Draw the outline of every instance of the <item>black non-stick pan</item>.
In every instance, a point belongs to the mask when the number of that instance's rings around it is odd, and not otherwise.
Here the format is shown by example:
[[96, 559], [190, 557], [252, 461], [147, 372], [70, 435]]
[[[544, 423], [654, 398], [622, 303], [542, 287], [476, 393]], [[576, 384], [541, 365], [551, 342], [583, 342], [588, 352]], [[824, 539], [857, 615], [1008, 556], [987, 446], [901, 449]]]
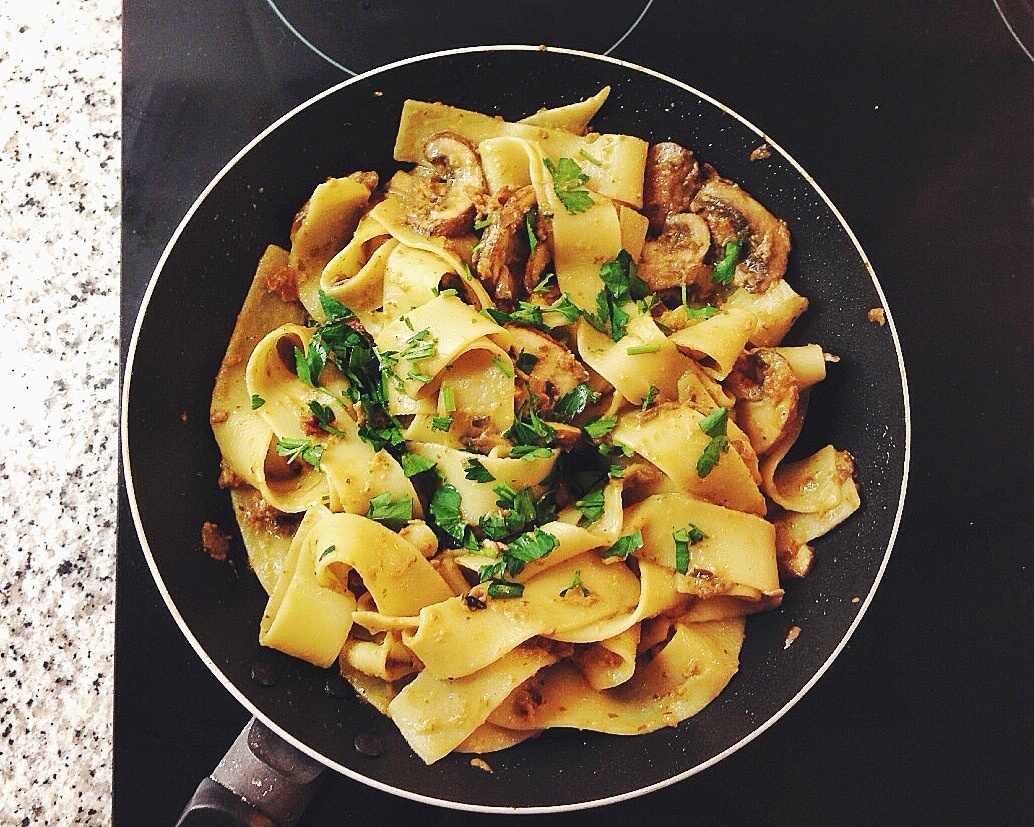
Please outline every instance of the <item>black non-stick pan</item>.
[[[813, 180], [767, 136], [724, 106], [678, 81], [624, 62], [561, 50], [509, 47], [453, 51], [409, 60], [354, 78], [308, 102], [258, 136], [206, 189], [175, 232], [150, 283], [131, 344], [123, 397], [123, 452], [127, 484], [142, 548], [167, 605], [198, 654], [233, 695], [276, 734], [337, 772], [414, 800], [480, 811], [554, 811], [600, 805], [637, 795], [700, 772], [763, 732], [814, 684], [844, 645], [870, 602], [887, 562], [900, 518], [908, 467], [909, 419], [904, 367], [889, 308], [856, 238]], [[680, 726], [632, 738], [559, 730], [490, 757], [492, 774], [471, 766], [469, 756], [454, 755], [425, 767], [386, 718], [360, 702], [336, 676], [258, 645], [258, 624], [267, 599], [238, 544], [232, 550], [232, 565], [211, 559], [200, 547], [202, 521], [235, 527], [228, 494], [217, 485], [219, 454], [207, 421], [213, 380], [257, 261], [267, 243], [287, 244], [293, 214], [321, 180], [361, 169], [377, 169], [384, 180], [393, 169], [392, 147], [404, 98], [438, 101], [513, 118], [592, 95], [606, 84], [613, 92], [594, 124], [599, 131], [632, 133], [651, 141], [676, 140], [745, 188], [789, 225], [794, 244], [787, 278], [812, 304], [790, 335], [795, 343], [817, 342], [839, 358], [812, 396], [800, 447], [803, 452], [831, 442], [854, 456], [863, 506], [850, 520], [816, 543], [816, 563], [807, 578], [786, 583], [786, 598], [779, 610], [749, 618], [739, 673], [714, 703]], [[770, 157], [751, 160], [751, 152], [766, 143]], [[785, 645], [791, 626], [801, 630], [793, 645]], [[869, 314], [873, 308], [884, 308], [884, 324]]]

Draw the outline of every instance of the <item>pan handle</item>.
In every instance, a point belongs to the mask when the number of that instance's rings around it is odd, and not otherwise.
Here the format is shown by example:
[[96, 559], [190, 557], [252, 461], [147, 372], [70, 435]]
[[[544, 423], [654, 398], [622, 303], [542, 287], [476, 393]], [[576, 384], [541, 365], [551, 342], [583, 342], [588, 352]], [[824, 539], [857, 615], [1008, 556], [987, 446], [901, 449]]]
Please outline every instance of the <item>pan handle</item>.
[[177, 822], [176, 827], [293, 827], [301, 817], [312, 798], [321, 779], [324, 766], [286, 742], [257, 719], [253, 718], [244, 728], [211, 775], [203, 779]]

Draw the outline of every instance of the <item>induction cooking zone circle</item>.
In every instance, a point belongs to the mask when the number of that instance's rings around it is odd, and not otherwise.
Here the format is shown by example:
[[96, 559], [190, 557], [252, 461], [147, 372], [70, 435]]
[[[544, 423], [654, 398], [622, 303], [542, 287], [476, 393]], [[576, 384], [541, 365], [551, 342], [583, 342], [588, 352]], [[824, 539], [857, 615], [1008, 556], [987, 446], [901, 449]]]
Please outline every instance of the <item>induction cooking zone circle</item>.
[[1029, 59], [1034, 60], [1034, 0], [994, 0], [995, 5], [1006, 26]]
[[475, 3], [452, 0], [362, 0], [266, 0], [270, 7], [289, 31], [315, 53], [351, 76], [398, 60], [429, 52], [468, 46], [500, 44], [540, 44], [610, 54], [646, 16], [654, 0], [509, 0], [505, 3]]

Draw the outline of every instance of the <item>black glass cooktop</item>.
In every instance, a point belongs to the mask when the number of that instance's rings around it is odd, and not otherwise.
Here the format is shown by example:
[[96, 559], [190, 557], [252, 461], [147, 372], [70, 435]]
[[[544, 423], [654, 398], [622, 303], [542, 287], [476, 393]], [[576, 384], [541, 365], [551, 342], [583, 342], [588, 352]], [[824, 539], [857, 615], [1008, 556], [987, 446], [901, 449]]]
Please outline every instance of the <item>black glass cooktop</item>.
[[[127, 343], [146, 284], [173, 230], [208, 181], [253, 135], [304, 100], [354, 74], [420, 52], [481, 43], [541, 43], [603, 52], [665, 72], [715, 97], [769, 133], [812, 174], [845, 216], [871, 259], [896, 319], [909, 372], [914, 439], [909, 497], [895, 551], [874, 602], [851, 643], [813, 690], [767, 733], [706, 772], [635, 801], [583, 813], [520, 817], [523, 824], [699, 823], [704, 824], [1022, 823], [1034, 812], [1034, 706], [1028, 700], [1034, 677], [1034, 510], [1034, 414], [1034, 325], [1034, 62], [1030, 57], [1029, 5], [1020, 0], [948, 0], [789, 3], [655, 0], [485, 3], [267, 0], [185, 0], [177, 4], [124, 0], [124, 144], [123, 343]], [[128, 517], [124, 491], [118, 558], [114, 804], [117, 825], [170, 825], [248, 719], [182, 638], [150, 578]], [[402, 800], [334, 775], [323, 786], [300, 824], [504, 824], [517, 819], [439, 809]]]

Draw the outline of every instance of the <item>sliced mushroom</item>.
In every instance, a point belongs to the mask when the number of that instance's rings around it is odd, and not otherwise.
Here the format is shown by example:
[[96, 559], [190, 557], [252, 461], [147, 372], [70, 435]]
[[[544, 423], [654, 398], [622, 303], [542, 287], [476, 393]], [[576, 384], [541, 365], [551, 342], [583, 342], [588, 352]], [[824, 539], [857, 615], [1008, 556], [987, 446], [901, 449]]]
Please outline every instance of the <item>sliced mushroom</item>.
[[779, 443], [794, 425], [798, 416], [801, 399], [800, 384], [788, 360], [772, 348], [759, 348], [746, 352], [738, 359], [734, 368], [725, 381], [724, 388], [738, 399], [735, 406], [736, 423], [747, 436], [756, 453], [762, 457]]
[[426, 139], [423, 150], [427, 165], [418, 165], [411, 173], [393, 176], [388, 190], [405, 203], [412, 226], [425, 234], [433, 236], [457, 237], [472, 231], [475, 218], [483, 211], [487, 195], [487, 186], [476, 148], [469, 140], [453, 132], [437, 132]]
[[709, 226], [712, 238], [719, 252], [727, 242], [746, 241], [748, 253], [736, 264], [733, 283], [755, 293], [764, 292], [772, 284], [782, 278], [785, 272], [790, 245], [789, 233], [785, 222], [777, 218], [738, 185], [711, 171], [711, 175], [701, 186], [693, 200], [692, 209], [703, 216]]
[[714, 290], [711, 280], [712, 267], [704, 263], [711, 246], [711, 235], [707, 222], [699, 215], [692, 213], [680, 213], [667, 217], [663, 231], [656, 239], [648, 239], [644, 245], [636, 270], [653, 293], [685, 285], [692, 288], [691, 294], [700, 300]]
[[689, 212], [691, 203], [700, 185], [700, 167], [691, 151], [673, 142], [663, 142], [650, 146], [647, 155], [644, 176], [643, 211], [649, 220], [650, 233], [655, 236], [661, 233], [669, 216]]
[[589, 375], [585, 368], [567, 347], [546, 334], [527, 327], [507, 326], [512, 340], [511, 350], [515, 359], [523, 352], [534, 356], [537, 360], [533, 368], [526, 374], [522, 374], [526, 382], [518, 382], [515, 397], [515, 406], [518, 410], [534, 396], [536, 410], [550, 410], [559, 398], [575, 389], [581, 383], [589, 381]]
[[529, 185], [513, 191], [499, 192], [495, 203], [489, 212], [490, 222], [486, 228], [474, 256], [474, 262], [478, 276], [489, 292], [496, 299], [504, 303], [515, 301], [524, 282], [523, 271], [518, 279], [515, 273], [521, 262], [526, 260], [529, 252], [528, 238], [524, 228], [525, 216], [537, 203], [534, 188]]

